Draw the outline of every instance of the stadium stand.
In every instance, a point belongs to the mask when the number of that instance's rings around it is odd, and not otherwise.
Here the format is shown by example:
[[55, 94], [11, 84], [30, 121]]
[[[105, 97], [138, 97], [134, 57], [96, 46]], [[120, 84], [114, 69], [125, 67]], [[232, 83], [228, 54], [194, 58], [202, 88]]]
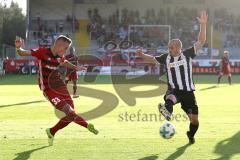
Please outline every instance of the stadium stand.
[[[230, 51], [230, 58], [234, 60], [240, 60], [239, 47], [240, 49], [240, 18], [238, 8], [226, 5], [223, 0], [218, 0], [218, 2], [202, 0], [191, 1], [187, 0], [178, 1], [174, 0], [152, 0], [152, 3], [148, 3], [144, 0], [105, 0], [100, 2], [96, 0], [87, 1], [83, 0], [72, 0], [74, 1], [65, 0], [51, 0], [52, 1], [44, 0], [39, 1], [35, 0], [29, 1], [28, 16], [29, 21], [26, 48], [32, 48], [46, 46], [50, 46], [59, 34], [67, 35], [73, 40], [77, 55], [92, 54], [104, 59], [108, 56], [101, 50], [105, 43], [109, 41], [115, 41], [118, 45], [120, 41], [129, 39], [133, 33], [131, 29], [129, 31], [129, 25], [171, 25], [171, 38], [178, 38], [182, 40], [184, 48], [190, 47], [196, 40], [199, 29], [196, 16], [199, 11], [204, 8], [208, 8], [210, 22], [208, 27], [207, 42], [204, 47], [201, 55], [197, 57], [198, 62], [196, 62], [196, 66], [200, 64], [210, 64], [210, 61], [215, 60], [218, 62], [224, 49]], [[156, 55], [155, 51], [159, 51], [166, 50], [167, 39], [160, 36], [154, 39], [152, 35], [157, 35], [155, 31], [152, 33], [143, 29], [139, 29], [134, 32], [136, 44], [140, 44], [145, 48], [155, 48], [152, 53]], [[131, 62], [134, 56], [133, 53], [128, 57]], [[218, 3], [218, 7], [212, 7], [214, 3]], [[232, 65], [237, 65], [237, 62], [233, 62]]]

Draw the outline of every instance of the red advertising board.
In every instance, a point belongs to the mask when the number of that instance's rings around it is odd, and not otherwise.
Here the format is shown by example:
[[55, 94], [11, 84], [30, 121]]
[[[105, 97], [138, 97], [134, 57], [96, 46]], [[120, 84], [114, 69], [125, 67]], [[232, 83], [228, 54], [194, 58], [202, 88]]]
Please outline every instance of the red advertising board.
[[31, 59], [7, 59], [9, 60], [5, 60], [4, 63], [5, 72], [7, 73], [14, 72], [19, 72], [21, 68], [25, 65], [32, 66], [37, 66], [38, 63], [37, 60]]

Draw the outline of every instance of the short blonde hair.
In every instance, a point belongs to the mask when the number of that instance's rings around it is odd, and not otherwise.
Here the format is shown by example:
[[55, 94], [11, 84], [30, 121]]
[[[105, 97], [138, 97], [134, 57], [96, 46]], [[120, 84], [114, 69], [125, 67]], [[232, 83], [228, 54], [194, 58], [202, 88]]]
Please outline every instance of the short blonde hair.
[[61, 35], [59, 36], [58, 36], [55, 42], [56, 42], [60, 40], [64, 41], [65, 42], [69, 43], [70, 46], [72, 44], [72, 40], [66, 36], [62, 35]]

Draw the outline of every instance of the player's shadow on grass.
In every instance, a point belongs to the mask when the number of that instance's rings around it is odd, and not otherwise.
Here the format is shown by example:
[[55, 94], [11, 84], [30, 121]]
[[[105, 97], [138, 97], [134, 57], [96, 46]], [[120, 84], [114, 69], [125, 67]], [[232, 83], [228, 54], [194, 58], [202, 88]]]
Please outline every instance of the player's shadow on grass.
[[221, 156], [222, 157], [220, 157], [214, 160], [230, 160], [234, 155], [239, 154], [240, 154], [240, 148], [239, 150], [240, 142], [240, 131], [238, 132], [229, 138], [226, 139], [219, 142], [218, 143], [215, 148], [214, 154], [215, 153]]
[[42, 103], [47, 101], [44, 100], [41, 100], [37, 101], [32, 101], [19, 103], [11, 104], [4, 105], [0, 105], [0, 108], [8, 107], [21, 105], [25, 105], [37, 103]]
[[213, 85], [215, 86], [212, 86], [205, 88], [200, 89], [200, 91], [204, 91], [212, 89], [215, 89], [219, 87], [217, 85]]
[[220, 88], [224, 87], [228, 87], [226, 86], [212, 85], [214, 86], [212, 86], [205, 88], [200, 89], [199, 91], [205, 91], [213, 89], [216, 89], [222, 87]]
[[41, 150], [50, 146], [44, 146], [30, 150], [22, 152], [15, 154], [18, 156], [12, 160], [25, 160], [29, 159], [32, 153], [36, 151]]
[[183, 146], [178, 148], [177, 151], [168, 156], [165, 160], [175, 160], [181, 156], [190, 145], [191, 144], [186, 144]]
[[145, 157], [138, 159], [139, 160], [157, 160], [158, 159], [158, 155], [156, 154], [154, 155], [153, 155]]

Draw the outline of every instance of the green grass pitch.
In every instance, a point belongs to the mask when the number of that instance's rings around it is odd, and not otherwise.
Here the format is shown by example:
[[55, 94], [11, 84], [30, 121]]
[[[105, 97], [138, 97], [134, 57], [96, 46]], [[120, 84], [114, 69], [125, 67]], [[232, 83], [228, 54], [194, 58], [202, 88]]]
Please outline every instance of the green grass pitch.
[[[196, 136], [196, 143], [192, 146], [187, 145], [188, 141], [185, 133], [188, 129], [189, 124], [184, 114], [179, 105], [174, 106], [174, 114], [179, 116], [177, 120], [172, 121], [176, 128], [177, 133], [172, 139], [168, 140], [162, 139], [159, 134], [159, 127], [166, 122], [150, 115], [158, 115], [157, 104], [162, 101], [162, 96], [158, 96], [149, 98], [138, 98], [136, 106], [130, 107], [120, 99], [111, 84], [82, 85], [82, 86], [110, 92], [118, 97], [118, 107], [111, 112], [96, 119], [90, 120], [99, 129], [100, 134], [96, 136], [90, 133], [85, 129], [75, 124], [71, 124], [56, 134], [54, 146], [48, 147], [45, 129], [54, 125], [57, 121], [54, 110], [50, 103], [44, 98], [36, 83], [36, 76], [19, 76], [11, 75], [0, 78], [0, 160], [57, 160], [86, 160], [151, 160], [162, 159], [175, 160], [211, 160], [215, 159], [222, 160], [240, 160], [240, 106], [239, 102], [240, 84], [240, 76], [233, 76], [234, 85], [230, 86], [226, 83], [226, 79], [219, 87], [215, 87], [216, 76], [195, 76], [196, 84], [196, 95], [199, 107], [200, 115], [200, 127]], [[74, 99], [76, 110], [80, 113], [88, 111], [93, 109], [101, 103], [101, 100], [83, 96], [77, 99]], [[134, 89], [139, 90], [147, 90], [155, 88], [151, 85], [144, 85]], [[125, 115], [134, 115], [130, 118]], [[136, 116], [140, 113], [139, 117]]]

